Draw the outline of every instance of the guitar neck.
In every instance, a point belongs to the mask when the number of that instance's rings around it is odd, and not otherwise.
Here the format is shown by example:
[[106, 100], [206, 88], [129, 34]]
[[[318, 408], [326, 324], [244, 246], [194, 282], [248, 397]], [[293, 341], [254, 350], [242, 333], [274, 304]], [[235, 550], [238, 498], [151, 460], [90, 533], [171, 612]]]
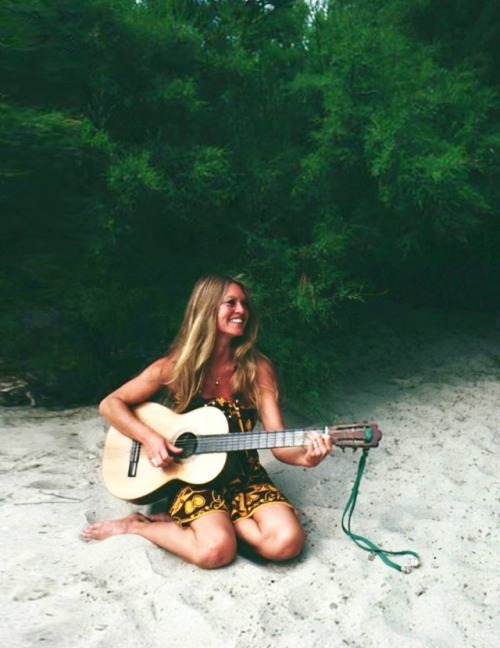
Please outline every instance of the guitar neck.
[[266, 449], [305, 446], [307, 433], [314, 432], [324, 435], [328, 434], [332, 439], [334, 445], [344, 445], [355, 446], [372, 440], [372, 427], [368, 426], [331, 426], [320, 428], [296, 429], [290, 429], [279, 431], [258, 431], [239, 433], [208, 435], [197, 438], [195, 454], [238, 451], [256, 449]]

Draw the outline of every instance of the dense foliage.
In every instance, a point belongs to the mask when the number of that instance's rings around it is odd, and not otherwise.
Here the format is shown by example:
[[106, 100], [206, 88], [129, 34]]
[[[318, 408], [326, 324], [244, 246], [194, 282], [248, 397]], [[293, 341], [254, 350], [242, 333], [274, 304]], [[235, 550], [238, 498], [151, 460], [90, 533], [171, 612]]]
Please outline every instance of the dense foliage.
[[287, 0], [23, 0], [5, 0], [0, 7], [0, 21], [4, 28], [1, 57], [0, 138], [2, 149], [0, 209], [4, 215], [1, 288], [6, 302], [1, 314], [4, 369], [24, 375], [47, 397], [69, 403], [93, 401], [165, 350], [173, 334], [195, 278], [212, 271], [243, 273], [253, 289], [262, 314], [261, 345], [278, 364], [289, 395], [314, 398], [321, 384], [332, 377], [325, 341], [331, 338], [347, 303], [382, 298], [456, 307], [498, 308], [500, 226], [498, 219], [498, 70], [493, 61], [500, 44], [498, 4], [493, 0], [358, 0], [315, 3]]

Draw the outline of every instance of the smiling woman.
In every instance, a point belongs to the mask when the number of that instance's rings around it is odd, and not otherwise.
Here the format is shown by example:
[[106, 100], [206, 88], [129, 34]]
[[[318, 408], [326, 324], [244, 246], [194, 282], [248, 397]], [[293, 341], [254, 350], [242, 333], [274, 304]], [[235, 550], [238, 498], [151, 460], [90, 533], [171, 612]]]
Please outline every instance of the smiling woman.
[[[135, 415], [135, 408], [166, 387], [174, 411], [181, 413], [207, 405], [220, 408], [227, 417], [230, 433], [243, 433], [252, 430], [259, 416], [265, 431], [281, 430], [285, 428], [278, 399], [277, 380], [272, 363], [254, 347], [259, 323], [247, 288], [239, 279], [223, 275], [211, 275], [198, 281], [193, 290], [179, 331], [167, 355], [159, 359], [137, 376], [120, 387], [101, 402], [100, 411], [118, 431], [140, 443], [152, 466], [166, 471], [182, 450]], [[222, 471], [215, 479], [195, 487], [181, 481], [169, 486], [168, 511], [153, 515], [133, 514], [121, 519], [95, 523], [83, 531], [84, 540], [101, 540], [116, 534], [135, 533], [190, 562], [206, 568], [220, 567], [232, 561], [239, 545], [271, 560], [287, 560], [299, 554], [303, 547], [304, 533], [294, 508], [274, 484], [261, 464], [256, 450], [241, 450], [230, 453]], [[306, 447], [274, 448], [273, 454], [282, 462], [305, 467], [317, 466], [332, 450], [330, 436], [309, 432]]]
[[219, 333], [231, 336], [242, 336], [248, 316], [248, 302], [246, 294], [239, 283], [232, 282], [229, 286], [218, 311], [218, 321]]

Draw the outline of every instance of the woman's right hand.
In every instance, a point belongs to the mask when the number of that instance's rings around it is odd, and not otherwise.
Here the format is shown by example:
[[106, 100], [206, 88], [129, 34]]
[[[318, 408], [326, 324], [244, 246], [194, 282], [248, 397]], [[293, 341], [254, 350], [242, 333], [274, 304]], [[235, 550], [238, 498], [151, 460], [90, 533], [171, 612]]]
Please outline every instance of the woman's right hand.
[[182, 453], [182, 448], [177, 447], [160, 435], [152, 430], [142, 441], [142, 444], [145, 450], [147, 456], [150, 462], [154, 467], [165, 468], [175, 460], [176, 456]]

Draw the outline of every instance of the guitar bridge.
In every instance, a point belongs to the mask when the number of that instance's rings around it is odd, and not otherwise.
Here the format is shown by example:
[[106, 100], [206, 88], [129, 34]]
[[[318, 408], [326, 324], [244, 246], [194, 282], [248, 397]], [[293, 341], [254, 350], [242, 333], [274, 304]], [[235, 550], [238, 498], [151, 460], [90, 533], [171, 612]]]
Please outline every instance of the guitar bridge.
[[128, 472], [128, 477], [136, 477], [141, 445], [138, 441], [133, 440], [131, 449], [130, 454]]

